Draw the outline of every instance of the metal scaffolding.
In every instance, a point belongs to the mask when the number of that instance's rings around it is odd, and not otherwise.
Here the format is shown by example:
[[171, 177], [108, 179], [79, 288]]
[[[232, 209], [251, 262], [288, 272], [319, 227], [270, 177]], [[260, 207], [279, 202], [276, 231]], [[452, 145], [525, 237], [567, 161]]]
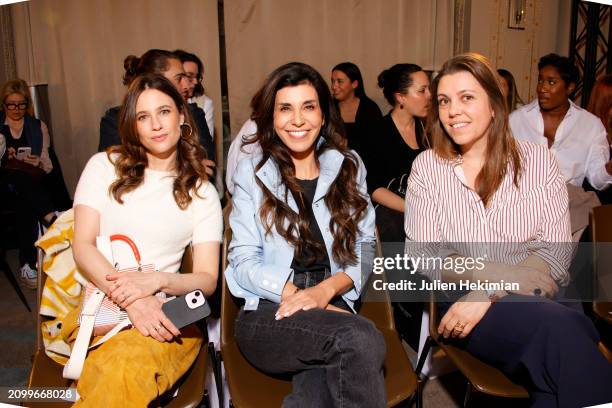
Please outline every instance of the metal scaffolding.
[[609, 47], [612, 31], [611, 17], [612, 6], [578, 0], [573, 0], [572, 5], [570, 51], [570, 58], [576, 65], [580, 72], [580, 79], [576, 86], [575, 101], [583, 107], [587, 105], [592, 87], [598, 78], [612, 71], [612, 52]]

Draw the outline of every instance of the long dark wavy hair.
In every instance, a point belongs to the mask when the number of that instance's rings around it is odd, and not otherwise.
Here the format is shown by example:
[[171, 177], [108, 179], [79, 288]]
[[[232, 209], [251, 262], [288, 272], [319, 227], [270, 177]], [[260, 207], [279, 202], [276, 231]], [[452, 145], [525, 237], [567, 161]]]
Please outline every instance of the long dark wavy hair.
[[[258, 142], [264, 155], [256, 167], [257, 171], [269, 160], [273, 160], [280, 172], [282, 183], [286, 187], [284, 200], [279, 200], [256, 178], [257, 183], [263, 191], [264, 198], [259, 214], [268, 234], [273, 228], [294, 247], [296, 256], [300, 257], [306, 248], [312, 254], [326, 249], [315, 240], [310, 232], [304, 195], [295, 175], [295, 167], [289, 150], [276, 133], [273, 125], [276, 95], [279, 90], [286, 87], [308, 84], [313, 86], [317, 92], [324, 123], [314, 144], [320, 146], [314, 151], [317, 162], [321, 154], [328, 149], [338, 150], [344, 157], [341, 170], [324, 198], [324, 202], [331, 214], [329, 227], [333, 237], [332, 254], [335, 261], [343, 267], [356, 264], [357, 260], [356, 249], [359, 222], [366, 214], [368, 202], [357, 186], [358, 158], [345, 147], [345, 138], [341, 119], [335, 107], [327, 84], [318, 72], [310, 66], [302, 63], [294, 62], [279, 67], [269, 75], [259, 91], [252, 118], [257, 124], [258, 131], [256, 137], [249, 142]], [[288, 206], [288, 194], [294, 194], [299, 211], [297, 214]]]
[[181, 133], [177, 148], [176, 176], [173, 187], [173, 195], [178, 206], [182, 209], [186, 209], [192, 200], [191, 191], [195, 194], [202, 183], [208, 179], [202, 161], [206, 156], [204, 149], [200, 145], [196, 127], [193, 123], [185, 101], [170, 81], [160, 75], [154, 74], [147, 74], [133, 79], [124, 98], [121, 108], [119, 119], [119, 130], [122, 144], [111, 148], [107, 152], [108, 157], [114, 164], [118, 179], [109, 186], [109, 191], [117, 202], [123, 204], [122, 195], [138, 188], [144, 181], [145, 170], [148, 164], [145, 146], [141, 144], [137, 130], [136, 104], [142, 92], [148, 89], [155, 89], [171, 97], [175, 104], [179, 113], [184, 115], [185, 123], [190, 126], [181, 126]]

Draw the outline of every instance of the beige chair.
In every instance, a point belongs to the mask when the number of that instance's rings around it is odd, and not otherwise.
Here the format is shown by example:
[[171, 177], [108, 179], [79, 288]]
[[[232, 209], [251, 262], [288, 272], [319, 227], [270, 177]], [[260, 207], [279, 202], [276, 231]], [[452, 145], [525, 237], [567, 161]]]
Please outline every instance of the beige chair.
[[[612, 246], [612, 205], [606, 205], [593, 208], [590, 214], [591, 237], [594, 245], [594, 258], [595, 276], [600, 277], [598, 270], [605, 268], [609, 268], [609, 253], [603, 254], [599, 253], [602, 251], [608, 252], [606, 248], [601, 248], [596, 244], [607, 243]], [[608, 301], [593, 300], [592, 307], [596, 318], [606, 323], [612, 327], [612, 302], [606, 299]], [[599, 342], [599, 348], [611, 363], [612, 361], [612, 352], [603, 342]]]
[[[174, 388], [158, 398], [151, 406], [163, 406], [169, 408], [177, 408], [182, 407], [189, 408], [198, 407], [205, 397], [205, 380], [207, 365], [207, 349], [204, 342], [198, 356], [192, 366], [177, 383]], [[28, 388], [43, 387], [69, 387], [72, 381], [64, 379], [62, 375], [63, 366], [55, 362], [45, 354], [41, 330], [42, 316], [38, 313], [37, 324], [37, 332], [36, 349], [33, 358], [33, 363], [28, 383]], [[42, 269], [43, 251], [38, 249], [38, 301], [37, 310], [40, 310], [40, 302], [47, 274]], [[192, 269], [192, 254], [190, 248], [186, 248], [181, 267], [181, 273], [190, 273]], [[69, 402], [54, 402], [52, 403], [28, 403], [28, 407], [55, 407], [60, 408], [72, 406]], [[172, 396], [178, 386], [177, 396]]]
[[[289, 394], [292, 386], [290, 381], [275, 378], [261, 372], [251, 365], [241, 354], [234, 337], [234, 323], [239, 311], [237, 299], [232, 296], [223, 279], [222, 288], [221, 325], [221, 357], [225, 367], [227, 379], [231, 395], [232, 407], [241, 408], [280, 407], [285, 396]], [[415, 399], [419, 408], [421, 404], [421, 398], [418, 389], [417, 379], [394, 325], [391, 307], [388, 298], [383, 302], [364, 302], [359, 315], [369, 318], [383, 334], [387, 347], [387, 352], [384, 364], [387, 399], [387, 406], [392, 407], [411, 398]], [[223, 247], [222, 269], [226, 270], [228, 245], [231, 240], [231, 229], [226, 225]]]
[[520, 399], [523, 398], [529, 398], [529, 394], [525, 388], [513, 382], [504, 375], [500, 370], [481, 361], [466, 351], [460, 348], [442, 341], [442, 337], [437, 333], [437, 326], [439, 322], [436, 303], [433, 294], [432, 294], [429, 304], [429, 334], [417, 365], [416, 372], [420, 376], [426, 358], [434, 343], [443, 350], [453, 363], [468, 380], [467, 388], [464, 398], [464, 406], [468, 405], [473, 390], [486, 394], [499, 397]]

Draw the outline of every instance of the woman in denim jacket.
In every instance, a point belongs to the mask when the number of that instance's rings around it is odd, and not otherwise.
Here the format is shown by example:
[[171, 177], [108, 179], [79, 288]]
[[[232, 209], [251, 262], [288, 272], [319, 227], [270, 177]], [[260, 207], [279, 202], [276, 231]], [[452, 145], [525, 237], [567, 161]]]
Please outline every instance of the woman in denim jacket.
[[259, 143], [262, 153], [241, 160], [234, 176], [235, 189], [230, 224], [234, 236], [229, 249], [229, 268], [224, 272], [232, 295], [246, 299], [236, 323], [236, 338], [241, 351], [252, 364], [264, 372], [292, 376], [293, 392], [285, 398], [283, 406], [288, 407], [386, 407], [382, 367], [385, 350], [383, 337], [369, 320], [355, 314], [355, 307], [369, 274], [374, 247], [374, 211], [366, 192], [365, 170], [358, 156], [346, 148], [339, 116], [333, 105], [327, 85], [318, 72], [303, 63], [290, 63], [277, 68], [266, 80], [261, 90], [260, 102], [253, 114], [259, 133], [250, 141]]

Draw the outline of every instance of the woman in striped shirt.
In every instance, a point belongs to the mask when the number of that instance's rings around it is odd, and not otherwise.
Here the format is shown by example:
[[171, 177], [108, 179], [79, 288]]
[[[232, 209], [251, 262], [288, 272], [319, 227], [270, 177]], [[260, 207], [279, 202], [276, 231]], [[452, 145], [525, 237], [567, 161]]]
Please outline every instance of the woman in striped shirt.
[[[442, 258], [443, 267], [420, 269], [435, 283], [444, 282], [465, 289], [465, 282], [484, 284], [484, 290], [460, 291], [461, 298], [453, 303], [440, 304], [442, 319], [438, 328], [439, 332], [482, 360], [497, 367], [529, 390], [534, 406], [583, 406], [612, 401], [612, 368], [597, 349], [598, 335], [590, 321], [581, 313], [552, 300], [569, 281], [568, 268], [571, 258], [571, 242], [567, 191], [554, 159], [545, 147], [514, 140], [509, 132], [507, 108], [495, 72], [486, 58], [477, 54], [464, 54], [447, 61], [432, 85], [432, 149], [421, 154], [414, 162], [406, 196], [405, 227], [407, 238], [406, 252], [411, 255]], [[508, 283], [518, 287], [511, 293], [502, 290]], [[447, 267], [447, 265], [473, 265], [472, 269]]]

